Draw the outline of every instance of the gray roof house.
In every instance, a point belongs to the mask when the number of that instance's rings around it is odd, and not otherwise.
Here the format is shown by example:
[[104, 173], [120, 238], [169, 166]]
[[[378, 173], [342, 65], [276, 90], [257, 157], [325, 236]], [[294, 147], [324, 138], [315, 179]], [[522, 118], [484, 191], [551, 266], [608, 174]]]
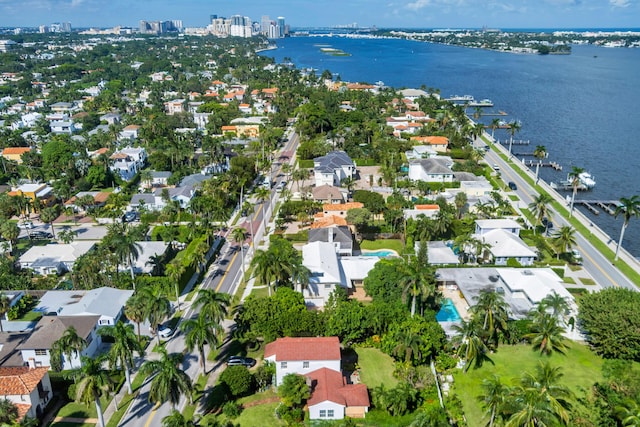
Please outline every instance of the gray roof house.
[[329, 227], [313, 229], [309, 229], [308, 240], [309, 243], [318, 242], [327, 242], [332, 244], [335, 248], [335, 252], [342, 256], [351, 256], [353, 252], [353, 240], [351, 232], [347, 226], [337, 226], [335, 227]]
[[343, 151], [333, 151], [324, 156], [319, 157], [314, 159], [314, 175], [316, 188], [326, 184], [328, 185], [339, 186], [342, 180], [346, 178], [353, 178], [356, 174], [356, 166], [352, 159]]
[[416, 160], [411, 160], [409, 163], [409, 167], [408, 176], [410, 180], [415, 181], [438, 182], [454, 182], [454, 174], [451, 168], [453, 162], [450, 157], [440, 156], [439, 157]]

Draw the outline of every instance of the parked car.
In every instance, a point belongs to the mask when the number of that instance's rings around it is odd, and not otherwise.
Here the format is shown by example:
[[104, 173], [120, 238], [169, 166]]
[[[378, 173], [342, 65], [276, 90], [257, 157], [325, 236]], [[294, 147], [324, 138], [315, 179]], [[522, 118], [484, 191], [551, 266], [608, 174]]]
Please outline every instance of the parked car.
[[136, 212], [132, 211], [128, 211], [123, 215], [122, 220], [124, 222], [131, 222], [139, 220], [139, 214]]
[[286, 182], [282, 181], [277, 185], [276, 190], [278, 192], [282, 192], [286, 187]]
[[516, 191], [517, 189], [517, 185], [513, 182], [509, 181], [511, 182], [508, 182], [508, 186], [511, 190]]
[[252, 358], [247, 357], [235, 356], [230, 356], [228, 360], [227, 361], [227, 366], [246, 366], [244, 367], [250, 368], [256, 365], [256, 360]]
[[159, 337], [167, 339], [169, 338], [173, 335], [174, 331], [170, 328], [165, 326], [166, 327], [160, 327], [162, 328], [158, 330]]
[[24, 221], [18, 224], [18, 226], [19, 228], [24, 229], [33, 229], [34, 227], [33, 222], [29, 221]]
[[49, 232], [43, 231], [32, 231], [30, 234], [30, 238], [39, 240], [44, 239], [51, 239], [53, 238], [53, 234]]
[[493, 164], [493, 168], [495, 171], [499, 171], [500, 169], [500, 167], [495, 163]]
[[580, 252], [578, 250], [574, 249], [571, 252], [572, 262], [578, 265], [581, 265], [582, 263], [582, 256]]

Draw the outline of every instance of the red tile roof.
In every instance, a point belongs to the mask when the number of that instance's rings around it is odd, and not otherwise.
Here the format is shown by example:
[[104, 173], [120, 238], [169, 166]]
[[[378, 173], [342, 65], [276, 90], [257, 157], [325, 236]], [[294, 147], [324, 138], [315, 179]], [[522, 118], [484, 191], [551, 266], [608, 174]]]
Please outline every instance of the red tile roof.
[[417, 204], [419, 205], [415, 205], [415, 209], [418, 210], [439, 210], [439, 205], [435, 204]]
[[318, 219], [312, 224], [311, 223], [310, 229], [314, 229], [330, 227], [335, 226], [344, 226], [348, 225], [347, 221], [343, 218], [335, 215], [330, 215], [324, 218], [320, 212]]
[[360, 202], [347, 202], [349, 203], [335, 204], [323, 204], [323, 211], [346, 211], [352, 209], [356, 209], [365, 207], [364, 206], [364, 204]]
[[30, 147], [6, 147], [2, 152], [3, 155], [21, 155], [32, 150], [31, 149]]
[[338, 337], [286, 337], [284, 338], [279, 338], [265, 347], [265, 358], [275, 355], [277, 361], [299, 361], [322, 360], [341, 360], [340, 347], [340, 343]]
[[27, 367], [0, 367], [0, 395], [4, 396], [15, 395], [28, 395], [35, 389], [42, 379], [48, 372], [48, 368], [46, 367], [31, 368]]
[[322, 368], [305, 375], [312, 379], [312, 392], [310, 397], [307, 402], [308, 406], [312, 406], [326, 401], [330, 401], [347, 407], [358, 406], [365, 407], [369, 407], [370, 403], [366, 385], [364, 384], [346, 384], [341, 373], [327, 368]]

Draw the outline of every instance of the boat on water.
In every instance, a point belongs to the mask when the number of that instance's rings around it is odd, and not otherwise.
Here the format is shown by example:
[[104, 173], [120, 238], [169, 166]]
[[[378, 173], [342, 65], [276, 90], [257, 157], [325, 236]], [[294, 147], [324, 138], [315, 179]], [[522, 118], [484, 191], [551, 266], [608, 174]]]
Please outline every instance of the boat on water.
[[[577, 190], [585, 191], [590, 190], [594, 188], [596, 184], [595, 178], [591, 174], [587, 172], [583, 172], [578, 175], [578, 181]], [[551, 183], [551, 188], [558, 190], [573, 190], [573, 181], [572, 177], [568, 175], [566, 180], [562, 181], [558, 183]]]
[[474, 96], [470, 95], [465, 95], [461, 96], [457, 95], [453, 95], [448, 98], [444, 99], [447, 101], [456, 102], [475, 102]]
[[469, 103], [469, 106], [472, 107], [492, 107], [494, 106], [493, 102], [489, 99], [482, 99], [482, 100], [475, 102], [477, 101], [473, 101]]

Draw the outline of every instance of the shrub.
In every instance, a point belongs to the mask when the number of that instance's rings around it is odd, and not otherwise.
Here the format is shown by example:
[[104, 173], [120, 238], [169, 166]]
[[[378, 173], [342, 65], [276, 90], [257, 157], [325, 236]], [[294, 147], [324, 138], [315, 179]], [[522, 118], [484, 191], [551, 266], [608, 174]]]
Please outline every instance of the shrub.
[[242, 410], [242, 406], [238, 403], [234, 401], [231, 401], [224, 404], [222, 411], [224, 415], [231, 419], [235, 419], [236, 418], [241, 414]]
[[229, 388], [230, 393], [235, 397], [238, 397], [250, 394], [254, 388], [253, 376], [245, 366], [230, 366], [224, 370], [220, 377], [220, 381], [226, 384]]

